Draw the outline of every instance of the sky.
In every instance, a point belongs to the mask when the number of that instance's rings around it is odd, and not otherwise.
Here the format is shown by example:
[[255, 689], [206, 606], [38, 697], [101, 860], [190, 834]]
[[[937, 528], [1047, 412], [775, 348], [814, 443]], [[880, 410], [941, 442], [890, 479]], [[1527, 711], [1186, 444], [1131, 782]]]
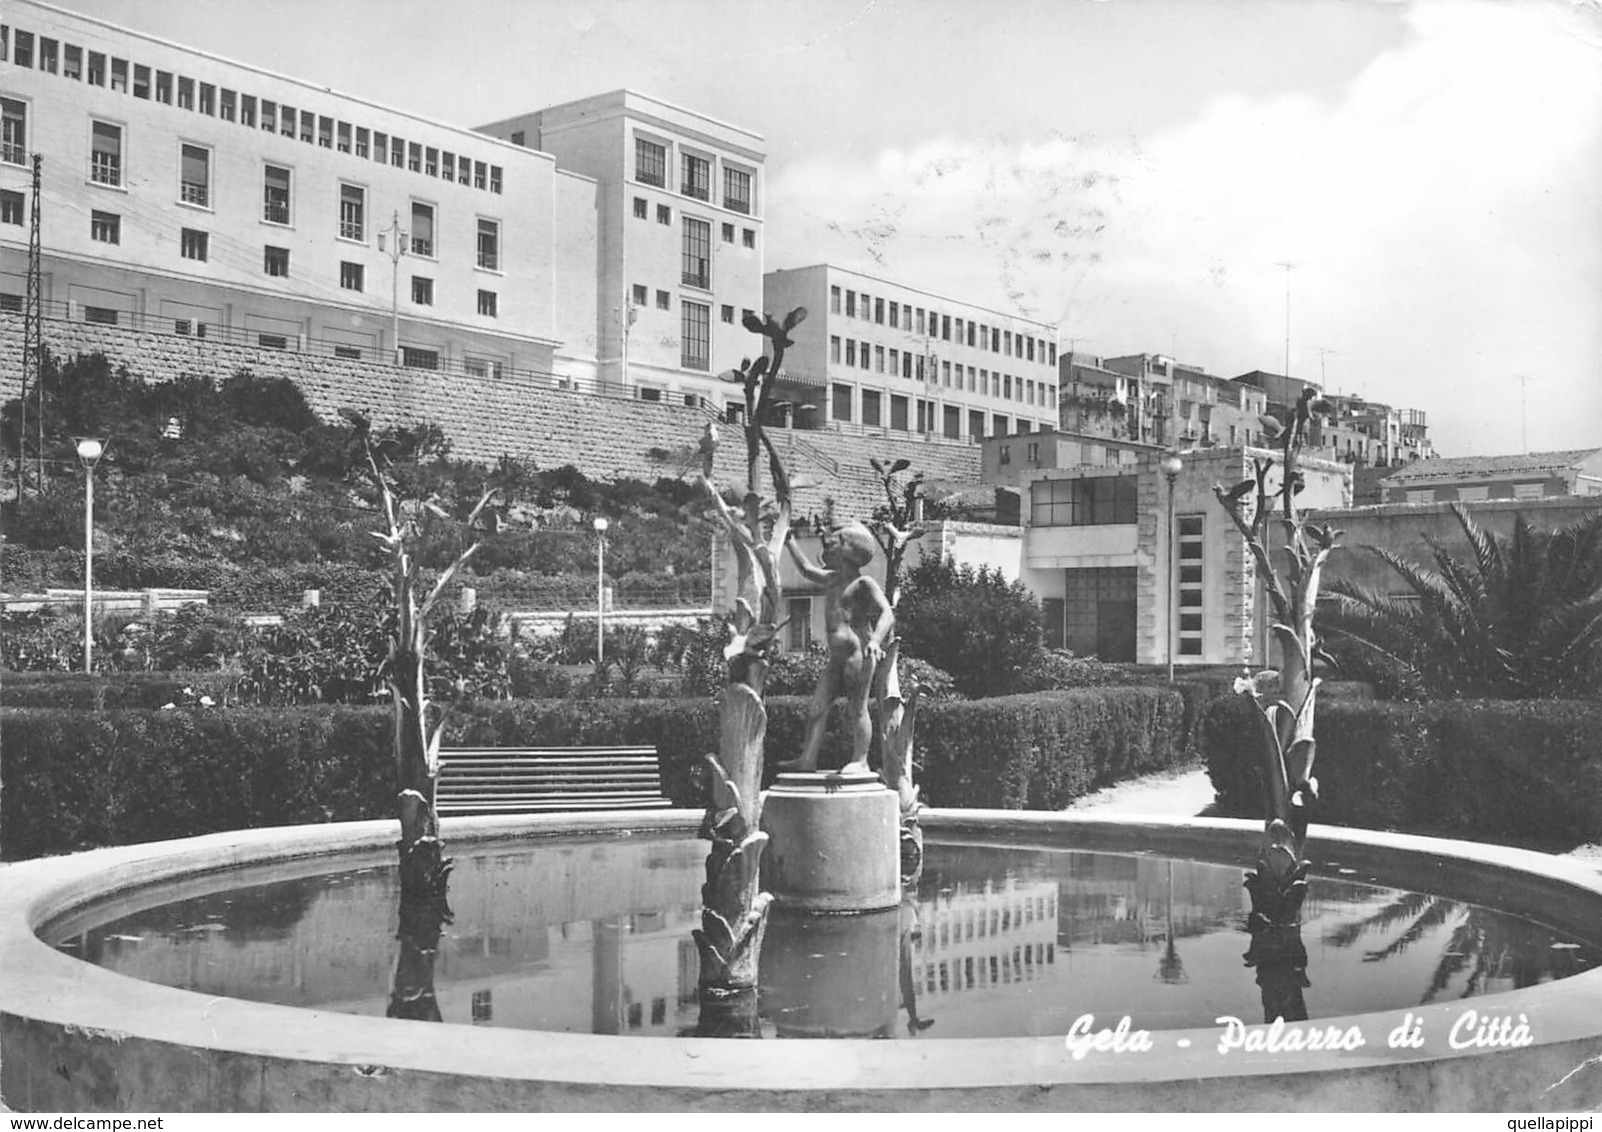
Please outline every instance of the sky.
[[1096, 354], [1165, 353], [1225, 378], [1261, 368], [1426, 413], [1437, 452], [1453, 457], [1602, 446], [1602, 0], [449, 0], [53, 0], [60, 6], [451, 124], [469, 126], [623, 86], [755, 131], [766, 139], [766, 269], [828, 262], [1058, 326], [1061, 347]]

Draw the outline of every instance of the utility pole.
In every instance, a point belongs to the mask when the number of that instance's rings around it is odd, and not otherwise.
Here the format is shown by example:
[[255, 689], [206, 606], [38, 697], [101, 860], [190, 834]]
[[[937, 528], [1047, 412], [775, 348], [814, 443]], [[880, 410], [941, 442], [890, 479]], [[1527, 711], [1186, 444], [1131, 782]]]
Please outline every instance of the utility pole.
[[402, 364], [402, 355], [398, 334], [398, 263], [400, 258], [405, 255], [405, 244], [408, 234], [399, 227], [397, 210], [393, 215], [390, 229], [379, 232], [379, 251], [385, 252], [385, 237], [388, 236], [390, 245], [388, 253], [392, 261], [392, 347], [394, 364], [398, 366]]
[[628, 385], [628, 352], [631, 329], [638, 317], [638, 309], [631, 296], [627, 296], [622, 307], [614, 309], [614, 317], [620, 326], [621, 338], [620, 383], [626, 389]]
[[[42, 491], [44, 484], [44, 393], [42, 382], [43, 345], [42, 338], [41, 259], [41, 209], [42, 155], [34, 153], [32, 164], [29, 251], [25, 309], [24, 373], [32, 375], [37, 404], [36, 489]], [[22, 450], [22, 435], [19, 433], [19, 458]]]

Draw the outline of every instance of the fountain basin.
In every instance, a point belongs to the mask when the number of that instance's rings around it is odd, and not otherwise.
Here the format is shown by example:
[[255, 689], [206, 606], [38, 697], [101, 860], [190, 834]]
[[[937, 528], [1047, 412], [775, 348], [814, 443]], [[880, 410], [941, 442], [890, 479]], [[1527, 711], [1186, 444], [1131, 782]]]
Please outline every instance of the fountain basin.
[[[1419, 1047], [1389, 1048], [1386, 1037], [1404, 1020], [1401, 1010], [1318, 1021], [1316, 1029], [1357, 1030], [1367, 1042], [1360, 1050], [1217, 1049], [1224, 1027], [1155, 1032], [1150, 1052], [1093, 1051], [1076, 1060], [1060, 1038], [955, 1039], [938, 1042], [824, 1041], [805, 1043], [695, 1039], [649, 1042], [623, 1037], [440, 1026], [208, 997], [127, 978], [64, 955], [39, 939], [36, 930], [52, 920], [143, 887], [270, 862], [329, 866], [392, 853], [395, 825], [387, 821], [238, 832], [19, 863], [0, 870], [0, 1096], [13, 1109], [55, 1111], [370, 1111], [567, 1109], [1034, 1110], [1575, 1110], [1602, 1101], [1602, 971], [1462, 1002], [1411, 1008], [1425, 1035]], [[1314, 855], [1381, 875], [1387, 883], [1485, 904], [1590, 937], [1602, 911], [1602, 876], [1572, 860], [1492, 846], [1320, 827], [1311, 835]], [[1258, 837], [1256, 823], [1209, 819], [1115, 818], [1008, 811], [930, 811], [923, 820], [931, 836], [1249, 863]], [[481, 841], [604, 833], [694, 834], [700, 811], [460, 819], [445, 823], [445, 839], [458, 853]], [[1526, 1022], [1535, 1041], [1521, 1048], [1454, 1047], [1449, 1037], [1468, 1012]]]

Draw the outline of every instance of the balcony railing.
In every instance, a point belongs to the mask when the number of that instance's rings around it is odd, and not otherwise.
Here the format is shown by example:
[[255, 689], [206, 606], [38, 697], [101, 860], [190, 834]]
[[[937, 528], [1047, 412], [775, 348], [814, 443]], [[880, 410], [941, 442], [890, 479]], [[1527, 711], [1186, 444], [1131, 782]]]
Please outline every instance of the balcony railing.
[[181, 185], [181, 200], [185, 203], [195, 204], [203, 207], [207, 205], [209, 197], [208, 185], [202, 182], [184, 181]]

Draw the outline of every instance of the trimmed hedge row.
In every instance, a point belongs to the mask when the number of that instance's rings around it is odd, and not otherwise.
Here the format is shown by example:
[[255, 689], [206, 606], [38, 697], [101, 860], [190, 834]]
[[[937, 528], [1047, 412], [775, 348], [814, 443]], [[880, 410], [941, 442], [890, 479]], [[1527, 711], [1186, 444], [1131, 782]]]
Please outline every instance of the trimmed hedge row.
[[[1602, 702], [1549, 700], [1503, 701], [1458, 700], [1411, 703], [1370, 700], [1337, 700], [1319, 703], [1316, 716], [1318, 805], [1314, 821], [1565, 849], [1602, 838]], [[1237, 816], [1261, 817], [1261, 797], [1253, 751], [1254, 708], [1244, 695], [1217, 700], [1204, 714], [1203, 751], [1221, 811]]]
[[[283, 709], [258, 708], [84, 711], [12, 708], [0, 715], [0, 854], [10, 859], [238, 828], [387, 817], [393, 812], [389, 709], [382, 707], [315, 706]], [[929, 805], [1058, 809], [1091, 788], [1184, 761], [1182, 700], [1166, 688], [1115, 687], [1022, 695], [986, 701], [934, 701], [919, 712], [919, 784]], [[445, 745], [654, 744], [659, 752], [664, 789], [676, 806], [704, 805], [703, 755], [716, 748], [720, 720], [713, 700], [490, 701], [452, 715], [446, 729]], [[768, 751], [799, 751], [804, 730], [806, 698], [775, 697], [768, 699]], [[830, 715], [831, 749], [842, 750], [844, 703]]]

